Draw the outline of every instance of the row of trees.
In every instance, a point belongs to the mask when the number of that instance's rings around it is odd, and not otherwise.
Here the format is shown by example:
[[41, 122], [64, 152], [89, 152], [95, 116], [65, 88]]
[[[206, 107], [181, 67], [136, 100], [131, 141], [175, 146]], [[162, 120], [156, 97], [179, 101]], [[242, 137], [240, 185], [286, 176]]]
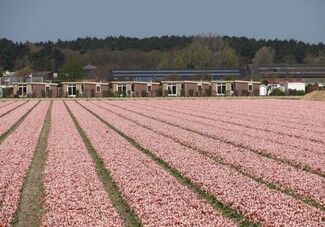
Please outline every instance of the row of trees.
[[6, 39], [0, 39], [0, 71], [8, 70], [15, 71], [26, 67], [30, 67], [35, 71], [59, 71], [66, 62], [77, 61], [82, 65], [86, 65], [90, 62], [98, 67], [98, 75], [105, 77], [110, 75], [112, 69], [153, 69], [176, 68], [198, 68], [203, 69], [207, 68], [230, 67], [244, 67], [250, 63], [262, 64], [285, 63], [302, 63], [325, 64], [325, 45], [321, 43], [317, 44], [308, 44], [292, 40], [257, 40], [244, 37], [224, 37], [208, 34], [204, 34], [196, 36], [168, 36], [144, 38], [144, 39], [125, 37], [108, 37], [104, 39], [92, 38], [78, 38], [77, 40], [67, 41], [28, 43], [15, 43]]

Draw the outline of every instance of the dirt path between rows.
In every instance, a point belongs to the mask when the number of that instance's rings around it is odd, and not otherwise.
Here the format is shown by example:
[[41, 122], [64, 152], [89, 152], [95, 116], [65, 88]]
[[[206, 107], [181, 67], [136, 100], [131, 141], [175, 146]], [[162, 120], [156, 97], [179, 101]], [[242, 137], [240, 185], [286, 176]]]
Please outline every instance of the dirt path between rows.
[[52, 101], [47, 112], [47, 113], [34, 155], [33, 160], [25, 178], [25, 182], [23, 184], [18, 208], [14, 216], [13, 223], [12, 221], [13, 226], [39, 226], [41, 221], [42, 213], [42, 204], [44, 196], [44, 190], [42, 181], [42, 177], [46, 159], [46, 153], [47, 141], [50, 128], [51, 121], [51, 117]]

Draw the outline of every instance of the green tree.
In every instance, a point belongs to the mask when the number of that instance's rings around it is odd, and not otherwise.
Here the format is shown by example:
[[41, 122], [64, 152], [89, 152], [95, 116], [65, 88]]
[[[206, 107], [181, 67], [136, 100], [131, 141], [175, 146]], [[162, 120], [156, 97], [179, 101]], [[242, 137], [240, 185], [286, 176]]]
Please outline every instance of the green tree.
[[213, 59], [213, 53], [211, 49], [210, 50], [208, 46], [198, 42], [194, 42], [191, 44], [186, 48], [182, 51], [178, 53], [175, 59], [175, 63], [176, 67], [181, 68], [183, 67], [188, 68], [199, 68], [203, 69], [207, 68], [212, 67]]
[[258, 50], [255, 55], [255, 56], [252, 61], [253, 61], [254, 64], [273, 64], [274, 62], [275, 55], [275, 51], [269, 47], [264, 46]]
[[238, 67], [239, 65], [239, 59], [234, 49], [227, 47], [221, 51], [217, 53], [216, 52], [215, 59], [216, 59], [215, 62], [217, 63], [216, 67]]
[[81, 63], [80, 63], [76, 61], [72, 61], [65, 63], [60, 70], [58, 79], [62, 81], [82, 81], [84, 77], [84, 71], [82, 66]]

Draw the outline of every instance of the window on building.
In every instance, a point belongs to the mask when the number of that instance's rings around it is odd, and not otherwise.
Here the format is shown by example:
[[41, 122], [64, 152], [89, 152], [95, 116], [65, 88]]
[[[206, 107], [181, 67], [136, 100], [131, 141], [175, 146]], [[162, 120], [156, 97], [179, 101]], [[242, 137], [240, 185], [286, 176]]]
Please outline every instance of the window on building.
[[151, 92], [152, 90], [152, 85], [150, 84], [151, 85], [147, 85], [147, 92]]
[[100, 93], [101, 91], [101, 85], [97, 84], [96, 87], [96, 93]]
[[197, 90], [198, 92], [202, 92], [202, 84], [198, 84], [197, 86]]
[[168, 96], [176, 96], [177, 94], [177, 88], [176, 84], [167, 84], [168, 94]]
[[45, 93], [49, 93], [50, 89], [50, 85], [45, 85]]
[[127, 88], [126, 84], [118, 84], [117, 87], [118, 94], [121, 96], [126, 96], [127, 93], [126, 86]]
[[217, 95], [224, 95], [226, 92], [226, 83], [217, 83]]
[[76, 92], [77, 88], [76, 90], [76, 84], [71, 84], [67, 86], [67, 91], [69, 96], [71, 97], [75, 97], [76, 96]]
[[26, 96], [27, 94], [27, 86], [25, 85], [19, 85], [18, 88], [17, 95], [20, 96]]
[[248, 91], [251, 91], [249, 92], [253, 91], [253, 84], [248, 84]]

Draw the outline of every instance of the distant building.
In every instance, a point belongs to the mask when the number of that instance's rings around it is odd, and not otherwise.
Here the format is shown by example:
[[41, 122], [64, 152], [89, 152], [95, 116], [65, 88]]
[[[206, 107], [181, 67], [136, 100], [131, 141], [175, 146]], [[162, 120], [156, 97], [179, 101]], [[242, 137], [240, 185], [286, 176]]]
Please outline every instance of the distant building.
[[211, 87], [212, 95], [215, 96], [254, 96], [252, 95], [258, 96], [259, 94], [260, 84], [262, 83], [255, 81], [254, 81], [232, 80], [234, 81], [211, 81]]
[[107, 91], [108, 93], [108, 83], [94, 82], [62, 82], [63, 87], [62, 88], [60, 96], [67, 97], [103, 97], [103, 92]]
[[210, 82], [198, 81], [161, 81], [163, 94], [165, 96], [183, 96], [187, 97], [198, 96], [209, 96], [212, 94], [206, 94], [208, 90], [209, 93], [210, 91]]
[[238, 80], [243, 79], [246, 75], [246, 70], [243, 68], [231, 68], [227, 69], [208, 69], [204, 70], [198, 69], [183, 69], [153, 70], [112, 70], [112, 81], [136, 81], [149, 82], [151, 81], [158, 82], [166, 80], [176, 80], [181, 81], [185, 80], [190, 81], [201, 81], [220, 80], [229, 79]]
[[142, 96], [155, 97], [160, 95], [160, 83], [152, 82], [148, 82], [128, 81], [115, 81], [111, 83], [112, 85], [113, 91], [115, 96], [119, 96], [140, 97]]
[[87, 79], [97, 79], [98, 75], [97, 71], [97, 67], [89, 63], [89, 64], [84, 67], [83, 68], [85, 75]]
[[247, 70], [248, 73], [251, 74], [252, 78], [264, 80], [278, 79], [287, 80], [297, 79], [302, 80], [307, 84], [321, 83], [325, 81], [325, 65], [319, 65], [297, 64], [281, 64], [265, 65], [249, 64]]
[[54, 98], [58, 96], [57, 91], [58, 93], [58, 84], [54, 83], [31, 82], [30, 82], [16, 82], [12, 84], [13, 88], [13, 94], [19, 97], [27, 97], [42, 98], [40, 97]]

